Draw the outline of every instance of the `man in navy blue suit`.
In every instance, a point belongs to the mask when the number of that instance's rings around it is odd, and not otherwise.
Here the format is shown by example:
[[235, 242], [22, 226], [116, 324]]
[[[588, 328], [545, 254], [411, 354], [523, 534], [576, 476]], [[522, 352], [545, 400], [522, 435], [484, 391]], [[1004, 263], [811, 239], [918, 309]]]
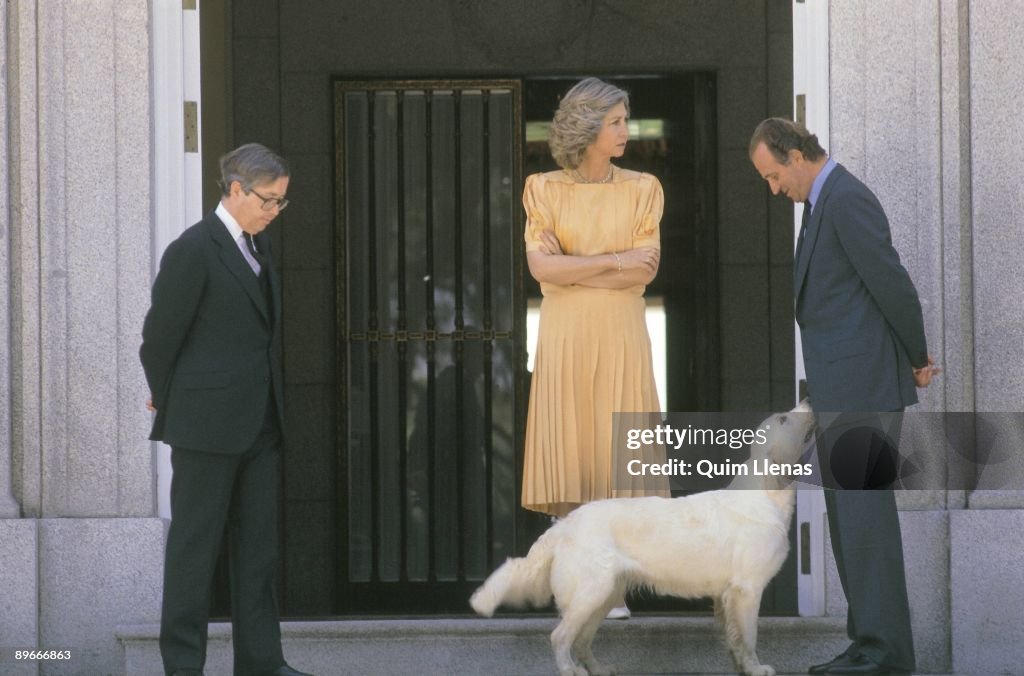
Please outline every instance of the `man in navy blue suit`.
[[201, 676], [206, 657], [208, 614], [214, 569], [225, 529], [228, 535], [235, 676], [303, 676], [284, 663], [274, 586], [279, 555], [278, 505], [283, 434], [283, 383], [280, 359], [281, 321], [280, 283], [271, 263], [270, 239], [265, 230], [286, 206], [289, 172], [286, 161], [259, 144], [246, 144], [225, 155], [220, 161], [222, 197], [217, 208], [166, 247], [152, 291], [152, 305], [145, 319], [140, 356], [151, 393], [149, 408], [157, 413], [150, 438], [172, 446], [171, 522], [166, 547], [160, 645], [166, 673], [173, 676]]
[[[920, 302], [916, 290], [893, 245], [887, 218], [876, 196], [845, 168], [828, 157], [813, 134], [788, 119], [770, 118], [758, 125], [749, 144], [750, 159], [773, 193], [804, 204], [804, 214], [794, 259], [795, 315], [800, 328], [810, 401], [815, 411], [891, 420], [881, 438], [899, 439], [899, 413], [917, 401], [916, 387], [926, 387], [937, 370], [928, 354]], [[834, 660], [809, 668], [811, 674], [871, 674], [910, 673], [915, 666], [899, 521], [892, 488], [894, 462], [872, 428], [854, 425], [841, 435], [826, 432], [818, 439], [819, 457], [834, 476], [825, 494], [832, 544], [843, 589], [849, 603], [848, 632], [852, 644]]]

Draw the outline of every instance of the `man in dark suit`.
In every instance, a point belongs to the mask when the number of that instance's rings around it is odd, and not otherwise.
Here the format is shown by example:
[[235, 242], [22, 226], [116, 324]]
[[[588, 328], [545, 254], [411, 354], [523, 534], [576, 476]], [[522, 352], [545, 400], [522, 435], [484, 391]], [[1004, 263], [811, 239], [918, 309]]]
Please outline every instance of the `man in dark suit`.
[[285, 161], [260, 144], [246, 144], [225, 155], [220, 161], [222, 198], [217, 208], [166, 248], [152, 291], [152, 305], [145, 319], [140, 357], [151, 392], [150, 409], [156, 412], [151, 438], [172, 446], [171, 520], [166, 549], [160, 643], [166, 673], [181, 676], [201, 675], [206, 655], [208, 614], [215, 566], [225, 528], [228, 533], [235, 676], [299, 676], [284, 661], [274, 587], [278, 560], [278, 501], [283, 440], [283, 393], [280, 357], [281, 323], [280, 283], [272, 266], [269, 236], [263, 231], [287, 205], [289, 170]]
[[[849, 604], [848, 619], [849, 648], [830, 662], [812, 667], [810, 673], [839, 674], [910, 673], [915, 665], [898, 516], [891, 484], [895, 477], [890, 449], [878, 440], [899, 439], [899, 412], [917, 402], [916, 387], [926, 387], [937, 370], [928, 354], [918, 293], [892, 244], [888, 221], [876, 196], [842, 166], [828, 158], [815, 137], [797, 123], [774, 117], [759, 124], [748, 145], [751, 161], [775, 194], [781, 193], [795, 202], [804, 202], [804, 215], [794, 260], [794, 296], [811, 404], [817, 413], [846, 413], [842, 428], [835, 424], [817, 439], [822, 468], [832, 473], [827, 485], [846, 490], [825, 490], [831, 538], [840, 579]], [[846, 425], [847, 417], [864, 420], [866, 416], [881, 423]]]

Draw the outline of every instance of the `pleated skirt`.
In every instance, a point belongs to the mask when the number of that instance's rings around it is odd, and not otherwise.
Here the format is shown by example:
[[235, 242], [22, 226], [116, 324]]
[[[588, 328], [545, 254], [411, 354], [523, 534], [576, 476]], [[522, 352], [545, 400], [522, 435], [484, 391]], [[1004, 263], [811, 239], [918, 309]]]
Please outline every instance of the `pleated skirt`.
[[541, 304], [538, 344], [531, 382], [525, 445], [522, 497], [522, 507], [562, 517], [583, 503], [611, 497], [658, 495], [668, 496], [667, 482], [661, 478], [631, 477], [613, 465], [613, 426], [615, 413], [660, 411], [652, 364], [651, 344], [645, 321], [645, 305], [641, 287], [623, 290], [610, 290], [571, 286], [548, 292]]

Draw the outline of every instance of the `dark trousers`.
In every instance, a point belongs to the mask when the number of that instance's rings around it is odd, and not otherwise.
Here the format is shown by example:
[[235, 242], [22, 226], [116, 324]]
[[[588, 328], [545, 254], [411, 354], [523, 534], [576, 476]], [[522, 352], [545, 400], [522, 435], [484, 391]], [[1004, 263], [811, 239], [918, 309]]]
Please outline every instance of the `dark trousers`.
[[205, 663], [211, 590], [216, 563], [226, 526], [229, 548], [234, 664], [235, 676], [258, 674], [284, 665], [275, 590], [278, 559], [278, 501], [280, 474], [281, 436], [270, 405], [266, 424], [251, 449], [240, 455], [211, 453], [179, 448], [172, 448], [171, 522], [166, 549], [160, 645], [165, 669], [169, 675], [178, 669], [202, 669]]
[[914, 651], [906, 586], [901, 532], [892, 484], [897, 475], [899, 456], [896, 448], [902, 421], [898, 413], [877, 415], [869, 422], [840, 420], [824, 429], [817, 441], [822, 468], [833, 467], [835, 482], [826, 482], [825, 499], [833, 550], [842, 587], [848, 601], [847, 631], [852, 643], [847, 652], [853, 655], [863, 654], [882, 667], [911, 671], [915, 668]]

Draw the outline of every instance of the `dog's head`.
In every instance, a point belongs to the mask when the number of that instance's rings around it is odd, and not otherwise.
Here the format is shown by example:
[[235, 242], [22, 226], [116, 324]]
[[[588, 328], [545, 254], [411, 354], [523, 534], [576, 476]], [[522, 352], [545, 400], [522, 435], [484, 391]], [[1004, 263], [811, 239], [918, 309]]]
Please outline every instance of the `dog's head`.
[[758, 429], [758, 437], [766, 439], [764, 443], [751, 443], [751, 458], [766, 459], [772, 464], [790, 464], [799, 463], [804, 449], [813, 436], [815, 428], [815, 418], [808, 400], [804, 399], [800, 404], [789, 412], [772, 415], [763, 421]]

